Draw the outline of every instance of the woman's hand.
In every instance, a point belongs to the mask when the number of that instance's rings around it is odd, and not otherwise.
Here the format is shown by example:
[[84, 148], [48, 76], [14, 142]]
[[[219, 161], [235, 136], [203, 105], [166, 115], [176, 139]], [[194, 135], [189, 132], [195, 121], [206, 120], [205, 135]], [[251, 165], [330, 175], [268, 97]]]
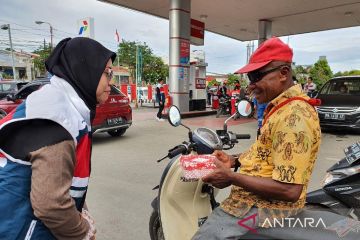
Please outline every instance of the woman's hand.
[[89, 224], [89, 230], [87, 234], [83, 240], [95, 240], [96, 229], [95, 228], [95, 223], [93, 219], [87, 210], [83, 209], [81, 215], [84, 219], [86, 219]]

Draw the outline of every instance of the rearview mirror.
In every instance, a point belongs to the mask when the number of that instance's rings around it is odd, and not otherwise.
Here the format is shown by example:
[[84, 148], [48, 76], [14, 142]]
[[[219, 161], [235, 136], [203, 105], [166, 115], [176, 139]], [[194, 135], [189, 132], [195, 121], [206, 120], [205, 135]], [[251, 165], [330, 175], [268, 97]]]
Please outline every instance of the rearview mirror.
[[246, 100], [241, 100], [238, 104], [237, 109], [238, 113], [242, 116], [247, 117], [251, 114], [252, 110], [252, 107], [250, 102]]
[[181, 125], [181, 118], [180, 111], [177, 107], [173, 105], [173, 106], [170, 107], [168, 114], [168, 118], [169, 122], [172, 126], [176, 127], [180, 125]]

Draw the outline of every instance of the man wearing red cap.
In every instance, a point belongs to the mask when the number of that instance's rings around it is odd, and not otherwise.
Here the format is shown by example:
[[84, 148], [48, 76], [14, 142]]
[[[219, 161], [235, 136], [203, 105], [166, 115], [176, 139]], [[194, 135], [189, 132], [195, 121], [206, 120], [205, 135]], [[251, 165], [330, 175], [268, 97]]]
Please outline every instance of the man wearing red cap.
[[[217, 168], [214, 172], [203, 178], [203, 181], [209, 183], [218, 188], [224, 188], [232, 185], [232, 189], [229, 197], [223, 201], [220, 207], [216, 208], [192, 239], [238, 239], [250, 230], [260, 227], [268, 227], [273, 220], [293, 216], [300, 212], [304, 206], [307, 188], [319, 147], [321, 133], [317, 114], [313, 106], [308, 102], [309, 97], [302, 92], [301, 86], [293, 84], [291, 66], [293, 51], [278, 38], [274, 37], [264, 42], [252, 55], [248, 64], [236, 72], [239, 73], [247, 73], [250, 81], [249, 89], [259, 103], [268, 103], [259, 137], [254, 144], [237, 159], [221, 151], [214, 152], [218, 159], [216, 162]], [[240, 166], [240, 172], [233, 172], [230, 168]]]

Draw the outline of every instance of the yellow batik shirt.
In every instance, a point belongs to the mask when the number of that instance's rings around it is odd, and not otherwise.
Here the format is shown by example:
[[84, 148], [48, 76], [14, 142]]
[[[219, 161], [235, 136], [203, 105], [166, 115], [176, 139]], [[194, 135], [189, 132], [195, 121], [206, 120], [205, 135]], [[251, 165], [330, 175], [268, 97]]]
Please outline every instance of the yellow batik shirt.
[[[259, 177], [270, 178], [280, 182], [294, 184], [303, 184], [303, 189], [299, 199], [296, 203], [277, 200], [266, 199], [237, 186], [233, 186], [229, 197], [222, 202], [221, 206], [225, 212], [238, 217], [242, 217], [254, 206], [258, 208], [259, 226], [267, 226], [265, 219], [284, 218], [297, 214], [303, 207], [305, 203], [307, 188], [320, 145], [320, 138], [321, 134], [317, 112], [309, 103], [299, 100], [294, 100], [281, 107], [272, 114], [267, 120], [261, 129], [261, 133], [259, 137], [249, 150], [240, 155], [239, 160], [241, 164], [240, 170], [240, 174]], [[270, 102], [267, 107], [264, 113], [264, 120], [271, 109], [286, 100], [293, 97], [301, 97], [309, 100], [309, 97], [303, 93], [300, 85], [295, 85], [288, 89]]]

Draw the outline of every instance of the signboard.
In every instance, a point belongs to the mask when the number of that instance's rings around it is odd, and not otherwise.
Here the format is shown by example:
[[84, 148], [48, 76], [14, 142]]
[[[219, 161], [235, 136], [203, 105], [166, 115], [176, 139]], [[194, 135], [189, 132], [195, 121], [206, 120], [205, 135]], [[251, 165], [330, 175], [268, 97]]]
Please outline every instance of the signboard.
[[204, 44], [204, 39], [205, 23], [194, 19], [191, 19], [191, 36], [190, 41], [191, 39], [191, 44], [198, 46], [203, 46]]
[[94, 18], [90, 17], [86, 17], [88, 18], [84, 18], [77, 21], [78, 31], [78, 35], [82, 37], [86, 37], [94, 39], [95, 38], [94, 33]]
[[206, 79], [204, 78], [196, 78], [195, 81], [195, 88], [198, 89], [205, 89], [206, 87]]
[[179, 67], [178, 70], [178, 80], [183, 81], [189, 78], [189, 68], [181, 67]]
[[188, 40], [182, 39], [180, 41], [180, 64], [185, 64], [185, 65], [189, 64], [190, 58], [190, 42]]

